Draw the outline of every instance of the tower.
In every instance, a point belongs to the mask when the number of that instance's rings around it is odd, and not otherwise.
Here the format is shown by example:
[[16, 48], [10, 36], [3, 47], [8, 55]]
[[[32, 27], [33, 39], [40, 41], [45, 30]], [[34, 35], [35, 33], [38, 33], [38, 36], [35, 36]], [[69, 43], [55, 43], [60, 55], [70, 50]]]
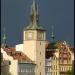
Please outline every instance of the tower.
[[33, 2], [31, 6], [31, 10], [30, 17], [31, 21], [29, 25], [25, 28], [24, 27], [23, 36], [23, 40], [24, 48], [23, 52], [33, 61], [34, 61], [35, 65], [36, 63], [35, 71], [35, 75], [45, 75], [45, 30], [39, 23], [39, 19], [38, 8], [38, 4], [37, 6], [35, 0], [33, 0]]

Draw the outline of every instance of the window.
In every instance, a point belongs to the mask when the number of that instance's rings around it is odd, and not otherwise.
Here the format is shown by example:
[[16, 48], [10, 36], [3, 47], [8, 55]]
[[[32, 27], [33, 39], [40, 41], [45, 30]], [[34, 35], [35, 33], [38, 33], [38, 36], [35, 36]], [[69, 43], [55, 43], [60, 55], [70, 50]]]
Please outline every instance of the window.
[[56, 69], [57, 71], [57, 67], [56, 65]]
[[54, 64], [54, 68], [55, 70], [55, 66]]
[[50, 66], [50, 62], [48, 60], [47, 62], [47, 66]]
[[71, 67], [69, 65], [69, 70], [71, 70]]
[[51, 63], [50, 61], [50, 65], [51, 67]]
[[57, 71], [56, 74], [57, 75]]
[[67, 60], [64, 60], [65, 65], [67, 62]]
[[29, 64], [25, 63], [19, 63], [19, 67], [18, 72], [19, 74], [17, 75], [35, 75], [34, 69], [35, 67], [35, 65], [32, 65], [30, 62]]
[[41, 56], [41, 51], [40, 54]]
[[41, 46], [41, 41], [40, 44]]
[[48, 68], [48, 72], [50, 72], [50, 68]]
[[62, 71], [65, 71], [65, 67], [62, 67]]
[[47, 71], [46, 75], [49, 75]]
[[63, 67], [61, 67], [61, 71], [63, 71]]
[[40, 64], [41, 66], [41, 61]]
[[11, 61], [9, 61], [9, 65], [11, 65]]
[[45, 69], [46, 73], [48, 70], [47, 66]]
[[32, 33], [29, 33], [28, 35], [29, 39], [32, 39]]
[[41, 71], [40, 74], [41, 75]]
[[23, 72], [23, 69], [21, 69], [21, 72]]

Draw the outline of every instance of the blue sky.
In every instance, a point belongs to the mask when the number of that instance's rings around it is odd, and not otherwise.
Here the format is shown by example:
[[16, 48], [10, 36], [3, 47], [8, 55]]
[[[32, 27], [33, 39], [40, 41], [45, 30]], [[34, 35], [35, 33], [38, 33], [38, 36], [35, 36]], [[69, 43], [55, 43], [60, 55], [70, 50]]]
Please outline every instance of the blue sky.
[[[54, 25], [55, 40], [58, 41], [56, 40], [64, 41], [64, 40], [68, 41], [68, 42], [72, 47], [74, 44], [74, 0], [37, 0], [37, 2], [39, 5], [39, 15], [40, 25], [46, 28], [47, 32], [46, 33], [46, 39], [50, 41], [51, 37], [51, 26]], [[10, 46], [16, 46], [14, 45], [22, 43], [23, 39], [23, 28], [27, 26], [28, 24], [29, 26], [30, 20], [30, 7], [32, 3], [32, 0], [1, 0], [1, 38], [3, 35], [3, 27], [7, 28], [6, 29], [7, 42], [9, 45]]]

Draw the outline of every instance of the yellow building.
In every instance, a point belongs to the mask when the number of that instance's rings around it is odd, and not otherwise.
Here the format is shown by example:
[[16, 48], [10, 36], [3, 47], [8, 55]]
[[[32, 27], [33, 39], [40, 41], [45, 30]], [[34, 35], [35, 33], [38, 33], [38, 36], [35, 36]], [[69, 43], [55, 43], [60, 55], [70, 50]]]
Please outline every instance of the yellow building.
[[52, 66], [52, 75], [60, 75], [59, 70], [59, 58], [54, 54], [52, 58], [52, 62], [51, 60]]
[[53, 53], [52, 62], [51, 61], [52, 65], [52, 75], [60, 75], [60, 70], [59, 66], [60, 68], [59, 61], [59, 49], [55, 49], [55, 52]]
[[72, 67], [73, 63], [71, 62], [75, 59], [71, 59], [73, 58], [72, 54], [73, 54], [70, 49], [67, 43], [64, 41], [61, 46], [59, 53], [59, 62], [60, 68], [59, 66], [60, 71], [60, 75], [67, 75], [67, 72], [72, 70]]
[[[48, 48], [50, 49], [46, 48], [46, 62], [45, 60], [46, 64], [46, 68], [47, 70], [46, 71], [46, 75], [60, 75], [59, 68], [59, 54], [58, 56], [59, 50], [57, 49], [52, 49]], [[50, 61], [50, 62], [49, 63], [49, 61]], [[48, 65], [50, 66], [47, 66]], [[48, 70], [49, 70], [49, 71], [48, 72]]]

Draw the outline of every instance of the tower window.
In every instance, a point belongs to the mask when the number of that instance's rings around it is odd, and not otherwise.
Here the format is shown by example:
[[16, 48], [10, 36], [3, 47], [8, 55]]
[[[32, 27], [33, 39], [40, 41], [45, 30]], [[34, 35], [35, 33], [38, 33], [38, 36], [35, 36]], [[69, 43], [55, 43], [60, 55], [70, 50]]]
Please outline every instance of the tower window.
[[41, 71], [40, 74], [41, 75]]
[[40, 54], [41, 56], [41, 51]]
[[40, 44], [41, 46], [41, 41]]
[[41, 61], [40, 64], [41, 66]]
[[57, 75], [57, 71], [56, 74]]

